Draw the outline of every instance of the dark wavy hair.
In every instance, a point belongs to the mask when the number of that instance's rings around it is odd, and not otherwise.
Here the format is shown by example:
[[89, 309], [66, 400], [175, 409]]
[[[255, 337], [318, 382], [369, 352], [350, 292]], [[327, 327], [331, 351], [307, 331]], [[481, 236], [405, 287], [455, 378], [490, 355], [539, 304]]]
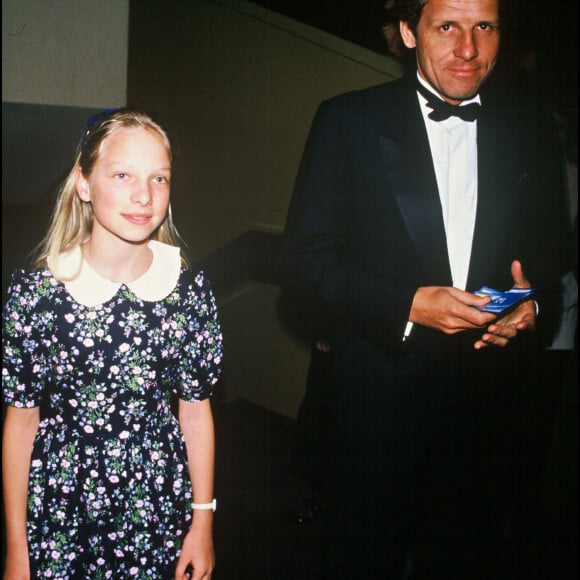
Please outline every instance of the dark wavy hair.
[[416, 34], [417, 28], [424, 6], [427, 4], [428, 0], [396, 0], [393, 9], [393, 14], [397, 20], [406, 22], [415, 35]]

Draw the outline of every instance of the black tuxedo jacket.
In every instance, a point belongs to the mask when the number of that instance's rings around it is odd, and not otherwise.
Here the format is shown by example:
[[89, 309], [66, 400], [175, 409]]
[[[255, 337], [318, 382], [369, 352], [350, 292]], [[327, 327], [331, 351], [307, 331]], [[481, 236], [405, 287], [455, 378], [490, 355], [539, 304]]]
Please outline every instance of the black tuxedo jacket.
[[[441, 206], [428, 139], [412, 77], [336, 97], [320, 105], [306, 143], [289, 210], [280, 267], [283, 285], [298, 296], [300, 304], [322, 311], [334, 327], [334, 372], [323, 411], [331, 428], [325, 464], [330, 468], [328, 504], [356, 510], [356, 518], [335, 521], [336, 530], [362, 517], [363, 536], [380, 528], [387, 536], [394, 522], [413, 522], [430, 537], [450, 525], [449, 539], [457, 532], [451, 512], [480, 510], [501, 525], [503, 504], [511, 505], [517, 466], [526, 463], [520, 451], [527, 445], [535, 453], [527, 410], [533, 406], [528, 398], [533, 369], [529, 339], [537, 333], [522, 333], [505, 348], [490, 347], [477, 351], [472, 346], [483, 331], [461, 333], [451, 336], [416, 325], [407, 341], [401, 341], [415, 292], [419, 286], [452, 286]], [[549, 311], [550, 289], [558, 289], [557, 205], [546, 159], [535, 153], [535, 141], [512, 107], [503, 107], [499, 98], [482, 96], [483, 110], [477, 126], [478, 154], [478, 202], [467, 289], [472, 291], [484, 284], [504, 291], [512, 286], [510, 264], [519, 258], [531, 284], [537, 287], [541, 318]], [[428, 526], [437, 521], [435, 532]]]
[[[334, 330], [334, 389], [327, 413], [334, 428], [332, 458], [337, 471], [345, 476], [374, 480], [382, 472], [393, 485], [436, 445], [441, 455], [461, 444], [469, 448], [479, 444], [472, 437], [476, 423], [485, 431], [489, 426], [510, 425], [512, 414], [502, 402], [508, 392], [524, 392], [531, 376], [528, 358], [531, 333], [522, 333], [505, 348], [489, 347], [475, 352], [473, 344], [483, 331], [465, 332], [451, 336], [416, 325], [407, 341], [402, 340], [414, 294], [419, 286], [452, 286], [441, 205], [426, 130], [418, 102], [414, 73], [401, 80], [337, 96], [321, 104], [316, 114], [303, 153], [288, 214], [284, 242], [279, 265], [280, 282], [306, 306], [329, 321]], [[478, 202], [467, 288], [471, 292], [483, 285], [506, 291], [513, 283], [509, 267], [514, 259], [520, 260], [531, 284], [537, 288], [541, 319], [557, 308], [559, 287], [559, 206], [556, 202], [556, 173], [549, 172], [548, 160], [537, 154], [536, 142], [514, 108], [501, 106], [501, 99], [482, 96], [483, 110], [477, 126], [478, 160]], [[504, 443], [499, 431], [493, 433], [500, 448]], [[487, 446], [491, 436], [481, 435]], [[511, 408], [519, 406], [516, 397]]]
[[[470, 349], [481, 331], [450, 337], [415, 326], [410, 339], [403, 345], [402, 338], [414, 294], [418, 286], [452, 286], [442, 212], [426, 130], [415, 92], [415, 71], [401, 80], [338, 96], [321, 104], [314, 119], [301, 162], [288, 215], [280, 269], [283, 284], [311, 300], [329, 316], [337, 328], [372, 341], [385, 352], [397, 353], [403, 349], [435, 350]], [[533, 286], [537, 286], [539, 307], [548, 313], [556, 302], [557, 283], [558, 229], [552, 226], [559, 220], [551, 191], [543, 191], [547, 184], [544, 172], [512, 108], [490, 105], [496, 100], [483, 98], [483, 112], [478, 122], [478, 202], [467, 289], [472, 292], [484, 284], [505, 291], [513, 285], [509, 266], [514, 259], [521, 259], [525, 273]]]

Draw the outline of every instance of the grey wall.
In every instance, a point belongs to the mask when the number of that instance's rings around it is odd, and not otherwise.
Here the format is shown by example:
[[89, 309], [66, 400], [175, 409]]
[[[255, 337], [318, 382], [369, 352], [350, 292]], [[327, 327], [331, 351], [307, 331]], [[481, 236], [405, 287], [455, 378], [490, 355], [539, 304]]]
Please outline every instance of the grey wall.
[[8, 102], [59, 105], [79, 107], [112, 107], [124, 104], [126, 96], [126, 81], [128, 50], [128, 22], [129, 0], [2, 0], [2, 100]]

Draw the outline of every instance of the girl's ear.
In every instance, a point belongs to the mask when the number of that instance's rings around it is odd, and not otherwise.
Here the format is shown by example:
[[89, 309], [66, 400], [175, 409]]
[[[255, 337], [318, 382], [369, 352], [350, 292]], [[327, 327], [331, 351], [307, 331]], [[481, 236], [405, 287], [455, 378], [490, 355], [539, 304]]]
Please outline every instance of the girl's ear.
[[78, 195], [81, 200], [86, 202], [90, 202], [90, 191], [88, 181], [82, 173], [82, 170], [79, 166], [76, 170], [75, 177], [76, 190]]
[[400, 33], [402, 38], [405, 45], [408, 49], [412, 49], [416, 47], [416, 39], [414, 34], [406, 22], [400, 20]]

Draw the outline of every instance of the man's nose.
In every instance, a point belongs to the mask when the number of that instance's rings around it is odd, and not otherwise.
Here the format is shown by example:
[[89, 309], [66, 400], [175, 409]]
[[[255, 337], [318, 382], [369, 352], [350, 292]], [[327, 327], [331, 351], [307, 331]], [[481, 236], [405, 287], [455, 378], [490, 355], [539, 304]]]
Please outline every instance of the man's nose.
[[471, 31], [464, 31], [461, 35], [456, 46], [455, 55], [465, 60], [469, 60], [477, 56], [478, 54], [477, 44], [474, 33], [470, 30]]

